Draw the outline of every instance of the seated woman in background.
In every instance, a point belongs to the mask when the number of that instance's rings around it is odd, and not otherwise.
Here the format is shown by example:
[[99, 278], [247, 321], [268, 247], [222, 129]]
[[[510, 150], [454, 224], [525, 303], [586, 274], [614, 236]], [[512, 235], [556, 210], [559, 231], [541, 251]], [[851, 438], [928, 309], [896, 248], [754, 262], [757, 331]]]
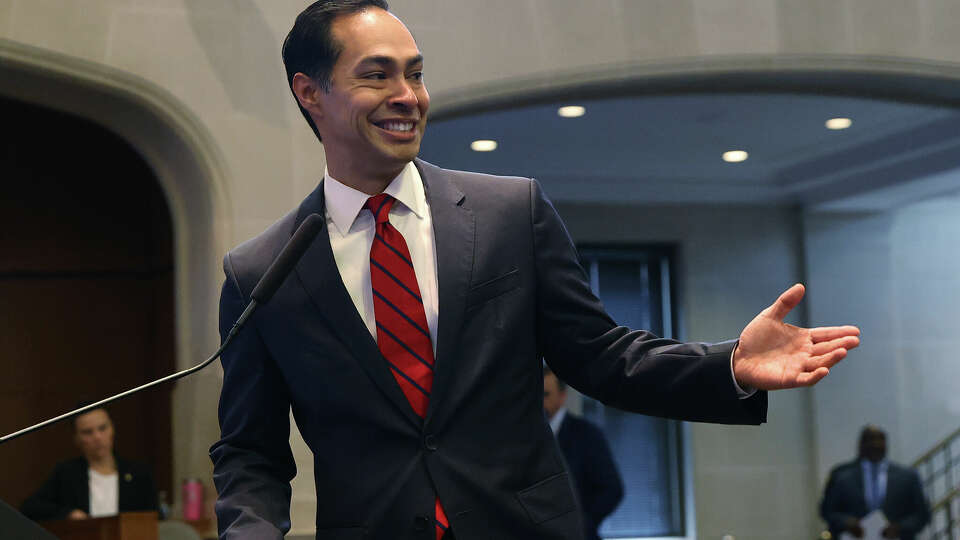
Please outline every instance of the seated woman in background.
[[59, 463], [41, 488], [23, 503], [21, 510], [24, 515], [36, 521], [60, 519], [82, 519], [115, 515], [123, 511], [157, 511], [157, 497], [150, 469], [144, 465], [118, 458], [113, 454], [114, 428], [106, 409], [100, 408], [75, 417], [75, 441], [83, 456]]

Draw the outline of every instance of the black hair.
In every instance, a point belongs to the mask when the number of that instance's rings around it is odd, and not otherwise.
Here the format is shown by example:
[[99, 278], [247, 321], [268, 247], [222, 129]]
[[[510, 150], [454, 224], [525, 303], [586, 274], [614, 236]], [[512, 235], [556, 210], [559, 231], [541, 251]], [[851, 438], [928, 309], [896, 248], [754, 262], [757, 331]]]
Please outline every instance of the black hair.
[[[544, 363], [543, 366], [543, 373], [544, 377], [550, 374], [556, 375], [549, 366]], [[557, 376], [558, 391], [565, 391], [567, 384], [563, 381]]]
[[862, 446], [865, 441], [868, 437], [879, 436], [886, 438], [886, 434], [883, 429], [876, 425], [868, 424], [863, 427], [860, 434], [859, 441], [859, 446]]
[[[331, 31], [332, 23], [337, 17], [363, 11], [369, 8], [378, 8], [388, 12], [389, 6], [385, 0], [318, 0], [302, 11], [297, 17], [293, 27], [285, 38], [282, 48], [282, 56], [289, 86], [292, 93], [294, 75], [299, 72], [303, 73], [316, 81], [323, 90], [329, 92], [331, 81], [331, 72], [343, 49], [343, 45], [334, 39]], [[314, 121], [302, 106], [294, 93], [294, 97], [304, 117], [314, 132], [318, 139], [322, 140]]]
[[[109, 416], [109, 411], [103, 406], [91, 409], [79, 415], [74, 416], [72, 420], [75, 430], [77, 426], [77, 421], [80, 416], [91, 413], [98, 410], [103, 410]], [[82, 408], [91, 405], [97, 401], [91, 400], [81, 400], [75, 404], [74, 410]]]

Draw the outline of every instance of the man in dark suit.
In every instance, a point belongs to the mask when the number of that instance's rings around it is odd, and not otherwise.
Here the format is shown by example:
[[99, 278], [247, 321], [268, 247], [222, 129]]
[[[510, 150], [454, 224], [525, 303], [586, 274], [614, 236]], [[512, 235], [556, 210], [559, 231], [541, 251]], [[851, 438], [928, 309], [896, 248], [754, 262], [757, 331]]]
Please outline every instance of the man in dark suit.
[[544, 411], [562, 452], [573, 484], [577, 491], [583, 515], [585, 540], [599, 540], [598, 529], [604, 519], [616, 509], [623, 496], [623, 484], [604, 434], [588, 421], [569, 412], [566, 407], [567, 392], [565, 383], [559, 380], [549, 367], [544, 367]]
[[151, 472], [147, 466], [116, 457], [113, 452], [114, 427], [107, 411], [101, 408], [92, 410], [75, 418], [75, 441], [81, 452], [81, 457], [60, 463], [38, 491], [25, 501], [21, 509], [24, 515], [36, 521], [60, 519], [82, 519], [114, 515], [120, 512], [156, 510], [158, 501]]
[[218, 492], [217, 517], [222, 538], [280, 539], [289, 528], [290, 481], [296, 472], [289, 445], [289, 410], [313, 453], [317, 491], [317, 538], [418, 539], [577, 539], [583, 530], [571, 483], [542, 411], [542, 357], [560, 377], [582, 392], [626, 410], [696, 421], [757, 424], [765, 420], [766, 390], [814, 384], [858, 342], [856, 327], [802, 329], [781, 322], [803, 295], [802, 285], [794, 286], [746, 326], [739, 340], [720, 344], [682, 344], [615, 325], [593, 295], [566, 230], [536, 181], [445, 170], [416, 159], [429, 110], [421, 53], [407, 28], [378, 0], [320, 0], [301, 13], [282, 47], [289, 85], [305, 117], [324, 145], [327, 169], [322, 183], [295, 209], [258, 236], [231, 251], [223, 261], [226, 277], [221, 298], [221, 330], [224, 334], [248, 304], [250, 291], [300, 224], [312, 213], [323, 217], [326, 224], [270, 302], [257, 311], [222, 357], [224, 377], [220, 400], [221, 439], [210, 449]]
[[865, 426], [861, 433], [859, 443], [859, 455], [856, 460], [837, 466], [830, 474], [821, 505], [821, 516], [827, 522], [832, 534], [838, 537], [843, 531], [860, 539], [865, 534], [859, 520], [876, 510], [881, 510], [889, 523], [882, 532], [884, 538], [899, 538], [903, 540], [911, 540], [930, 522], [930, 512], [918, 474], [912, 469], [895, 464], [886, 459], [886, 434], [877, 426]]

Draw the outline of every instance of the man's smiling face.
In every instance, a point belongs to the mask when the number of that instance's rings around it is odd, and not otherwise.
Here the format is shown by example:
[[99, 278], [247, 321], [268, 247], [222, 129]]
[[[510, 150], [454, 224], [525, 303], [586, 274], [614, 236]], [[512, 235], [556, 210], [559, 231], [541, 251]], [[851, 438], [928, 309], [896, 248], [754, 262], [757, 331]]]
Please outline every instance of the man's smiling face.
[[422, 79], [423, 60], [419, 50], [411, 34], [397, 18], [382, 9], [373, 8], [337, 18], [331, 28], [333, 37], [343, 48], [332, 70], [329, 91], [316, 93], [320, 114], [313, 116], [322, 137], [331, 173], [337, 178], [336, 169], [367, 175], [394, 175], [418, 154], [427, 119], [429, 96]]

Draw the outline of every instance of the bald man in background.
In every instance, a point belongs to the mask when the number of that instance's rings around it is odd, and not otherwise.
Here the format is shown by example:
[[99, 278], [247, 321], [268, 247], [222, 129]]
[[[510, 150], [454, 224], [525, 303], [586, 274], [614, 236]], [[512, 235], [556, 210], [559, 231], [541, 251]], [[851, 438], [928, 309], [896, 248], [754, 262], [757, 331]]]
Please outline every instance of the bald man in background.
[[865, 536], [860, 521], [874, 511], [881, 511], [889, 522], [882, 532], [885, 538], [911, 540], [930, 522], [930, 511], [917, 471], [891, 462], [887, 458], [887, 435], [879, 426], [867, 425], [861, 432], [858, 447], [858, 458], [854, 461], [839, 465], [831, 471], [821, 505], [821, 516], [828, 523], [831, 533], [838, 538], [841, 533], [847, 533], [857, 538]]

